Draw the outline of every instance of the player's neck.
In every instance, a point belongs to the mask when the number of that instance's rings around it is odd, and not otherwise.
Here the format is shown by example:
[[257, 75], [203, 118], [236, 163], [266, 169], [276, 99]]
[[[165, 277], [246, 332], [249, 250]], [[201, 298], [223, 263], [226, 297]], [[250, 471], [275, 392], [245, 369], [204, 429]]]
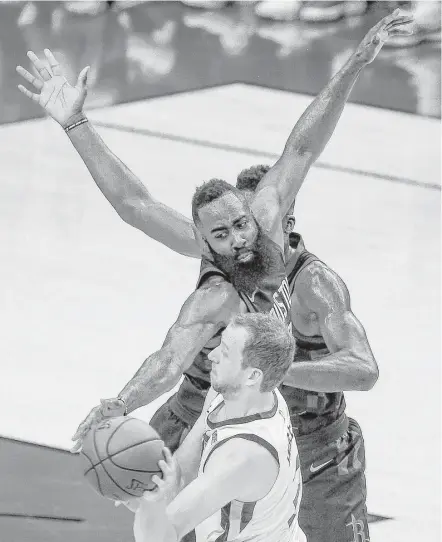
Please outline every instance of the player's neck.
[[242, 393], [239, 395], [227, 397], [223, 397], [225, 406], [224, 415], [225, 419], [241, 418], [259, 413], [270, 411], [273, 407], [275, 401], [273, 392], [267, 392], [263, 393], [259, 392], [252, 392], [250, 393]]
[[293, 248], [288, 244], [286, 244], [285, 247], [284, 254], [285, 260], [286, 262], [292, 258], [296, 251], [294, 248]]
[[[286, 262], [290, 260], [296, 253], [300, 254], [305, 248], [304, 242], [302, 237], [298, 233], [293, 232], [285, 237], [284, 250], [284, 254]], [[292, 238], [296, 242], [292, 244]]]

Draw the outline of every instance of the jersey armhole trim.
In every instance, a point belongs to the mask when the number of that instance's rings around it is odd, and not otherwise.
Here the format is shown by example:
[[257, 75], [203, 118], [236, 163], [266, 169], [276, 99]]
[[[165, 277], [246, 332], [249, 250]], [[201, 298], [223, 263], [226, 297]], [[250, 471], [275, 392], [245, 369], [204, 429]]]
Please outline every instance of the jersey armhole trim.
[[214, 268], [208, 268], [199, 276], [197, 284], [196, 289], [199, 289], [207, 280], [213, 276], [218, 276], [224, 279], [225, 280], [227, 280], [227, 276], [225, 274], [218, 270]]
[[214, 451], [227, 442], [233, 439], [238, 438], [251, 441], [264, 447], [270, 453], [277, 463], [279, 470], [280, 465], [278, 453], [276, 449], [267, 441], [261, 437], [257, 435], [246, 433], [239, 433], [218, 442], [211, 450], [207, 456], [204, 462], [203, 469], [203, 473], [209, 459]]

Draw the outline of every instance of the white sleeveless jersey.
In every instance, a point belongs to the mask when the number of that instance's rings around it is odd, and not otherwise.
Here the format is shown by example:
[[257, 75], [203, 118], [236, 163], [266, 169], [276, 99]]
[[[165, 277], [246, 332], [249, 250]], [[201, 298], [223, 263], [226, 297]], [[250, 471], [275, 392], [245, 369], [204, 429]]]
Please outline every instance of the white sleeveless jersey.
[[210, 404], [207, 417], [199, 473], [204, 472], [204, 468], [212, 453], [226, 442], [235, 439], [247, 439], [265, 447], [272, 455], [279, 465], [279, 473], [271, 490], [263, 499], [253, 502], [232, 501], [219, 511], [196, 528], [197, 542], [305, 542], [305, 537], [298, 523], [298, 515], [302, 492], [301, 471], [297, 448], [293, 434], [287, 405], [279, 390], [274, 390], [275, 406], [268, 412], [220, 422], [212, 422], [212, 413], [223, 405], [223, 398], [219, 394]]

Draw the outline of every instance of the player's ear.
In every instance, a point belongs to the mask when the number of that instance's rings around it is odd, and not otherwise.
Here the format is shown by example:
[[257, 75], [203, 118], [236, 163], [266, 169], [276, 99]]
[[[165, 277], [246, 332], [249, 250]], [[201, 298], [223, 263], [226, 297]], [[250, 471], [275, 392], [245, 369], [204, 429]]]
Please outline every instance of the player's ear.
[[207, 241], [203, 234], [199, 229], [197, 226], [194, 226], [195, 237], [200, 249], [202, 257], [203, 257], [207, 258], [211, 260], [212, 259], [212, 255]]
[[213, 255], [211, 251], [207, 240], [201, 234], [200, 236], [200, 244], [202, 256], [203, 257], [211, 261], [213, 261]]
[[292, 233], [295, 226], [296, 221], [294, 215], [289, 214], [285, 216], [283, 227], [284, 225], [284, 234], [288, 234]]
[[263, 376], [263, 373], [260, 369], [256, 368], [252, 368], [252, 369], [249, 375], [249, 379], [250, 385], [254, 385], [261, 384]]

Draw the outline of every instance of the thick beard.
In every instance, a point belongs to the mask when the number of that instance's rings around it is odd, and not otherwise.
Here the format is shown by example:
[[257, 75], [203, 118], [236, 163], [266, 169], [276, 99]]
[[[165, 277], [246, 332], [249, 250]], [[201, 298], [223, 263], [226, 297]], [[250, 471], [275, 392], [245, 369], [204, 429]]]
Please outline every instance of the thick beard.
[[226, 256], [218, 254], [209, 246], [214, 262], [217, 267], [227, 274], [235, 289], [246, 293], [251, 296], [259, 287], [261, 282], [264, 277], [268, 276], [275, 265], [274, 259], [260, 227], [258, 225], [258, 232], [257, 237], [253, 245], [250, 249], [253, 253], [253, 259], [248, 262], [243, 262], [236, 260], [234, 256]]

